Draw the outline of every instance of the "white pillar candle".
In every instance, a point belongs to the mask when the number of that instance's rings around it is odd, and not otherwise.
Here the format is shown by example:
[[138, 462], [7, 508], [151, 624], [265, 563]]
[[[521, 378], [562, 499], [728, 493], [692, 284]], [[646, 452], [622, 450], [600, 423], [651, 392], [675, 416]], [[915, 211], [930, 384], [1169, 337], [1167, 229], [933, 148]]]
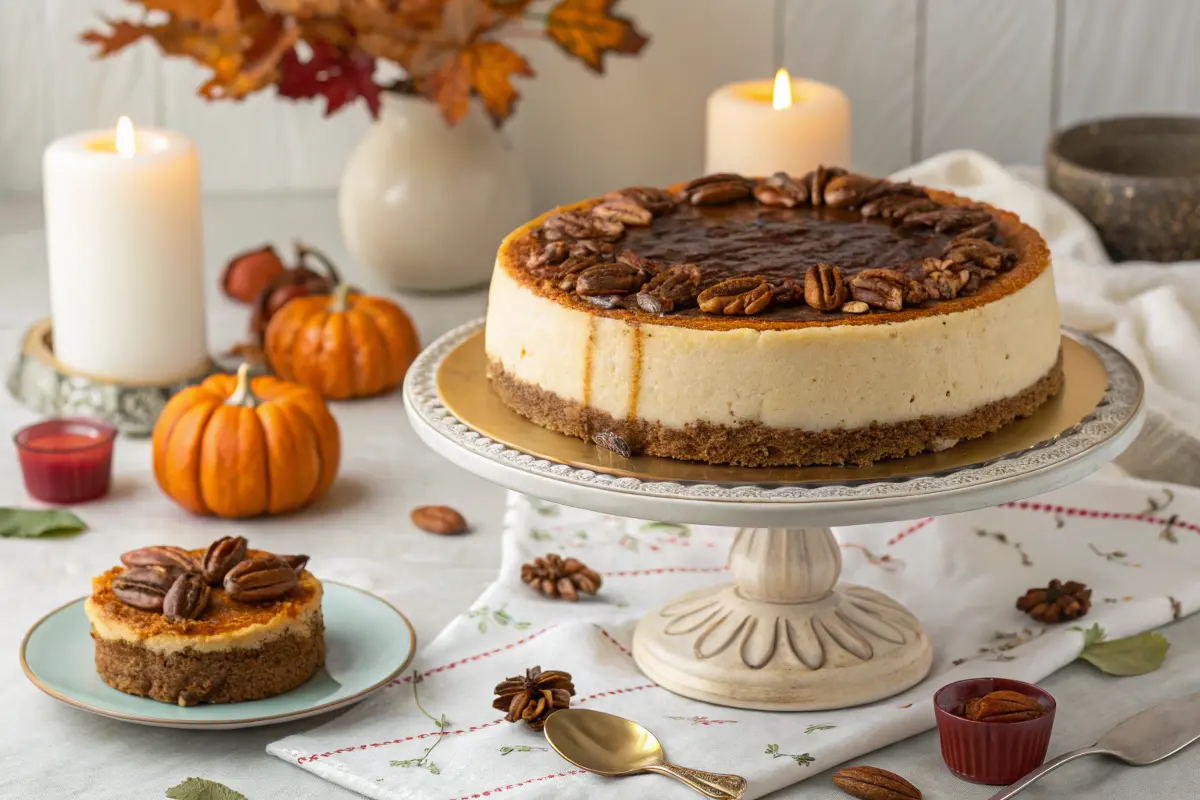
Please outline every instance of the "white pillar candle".
[[44, 201], [51, 298], [53, 348], [56, 359], [68, 371], [100, 379], [133, 384], [167, 384], [197, 376], [207, 366], [199, 167], [195, 145], [180, 133], [149, 129], [134, 131], [127, 118], [122, 118], [116, 131], [90, 131], [54, 141], [44, 153]]
[[774, 80], [739, 83], [723, 86], [710, 95], [707, 105], [706, 173], [729, 172], [762, 177], [781, 170], [798, 177], [820, 165], [849, 167], [850, 154], [850, 104], [845, 94], [835, 87], [810, 80], [791, 80], [782, 68]]

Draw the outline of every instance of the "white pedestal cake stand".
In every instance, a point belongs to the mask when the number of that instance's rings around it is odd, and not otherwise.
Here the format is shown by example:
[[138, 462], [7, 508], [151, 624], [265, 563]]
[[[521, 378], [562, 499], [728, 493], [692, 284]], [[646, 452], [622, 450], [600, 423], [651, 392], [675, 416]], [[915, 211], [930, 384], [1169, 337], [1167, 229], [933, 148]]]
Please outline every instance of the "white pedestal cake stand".
[[[423, 353], [409, 370], [404, 389], [405, 408], [416, 431], [430, 447], [461, 467], [507, 488], [571, 506], [635, 518], [740, 527], [728, 561], [734, 582], [688, 594], [643, 618], [634, 635], [634, 658], [644, 673], [665, 688], [687, 697], [734, 707], [770, 710], [810, 710], [840, 708], [874, 701], [907, 689], [924, 678], [931, 666], [932, 647], [918, 620], [896, 601], [870, 588], [840, 582], [841, 550], [829, 527], [948, 514], [996, 505], [1050, 491], [1081, 479], [1118, 455], [1134, 440], [1143, 422], [1142, 384], [1136, 369], [1118, 352], [1096, 340], [1070, 333], [1063, 346], [1091, 358], [1098, 402], [1067, 427], [1030, 446], [966, 466], [923, 473], [901, 468], [908, 459], [895, 461], [894, 478], [874, 467], [866, 481], [845, 479], [796, 483], [754, 482], [755, 471], [742, 470], [736, 482], [653, 480], [653, 467], [632, 478], [626, 461], [597, 448], [596, 460], [612, 470], [580, 468], [578, 458], [566, 463], [519, 449], [523, 435], [532, 441], [554, 435], [523, 421], [491, 399], [483, 369], [480, 319], [446, 334]], [[1067, 362], [1067, 383], [1087, 380]], [[506, 430], [506, 444], [476, 429]], [[449, 385], [466, 403], [445, 403]], [[446, 405], [460, 409], [461, 420]]]

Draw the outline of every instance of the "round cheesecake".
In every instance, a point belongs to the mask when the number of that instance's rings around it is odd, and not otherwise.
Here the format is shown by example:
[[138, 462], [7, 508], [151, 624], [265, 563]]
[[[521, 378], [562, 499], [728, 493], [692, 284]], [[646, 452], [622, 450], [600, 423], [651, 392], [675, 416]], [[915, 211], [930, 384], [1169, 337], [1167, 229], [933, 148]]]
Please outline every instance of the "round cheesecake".
[[669, 190], [633, 187], [548, 213], [513, 232], [501, 245], [492, 278], [485, 336], [491, 387], [510, 408], [540, 425], [624, 452], [747, 466], [869, 463], [947, 447], [988, 433], [1031, 413], [1059, 391], [1062, 384], [1059, 319], [1050, 256], [1043, 239], [1014, 215], [952, 195], [823, 168], [805, 176], [750, 179], [732, 175], [709, 176]]
[[[169, 620], [163, 613], [134, 607], [119, 599], [112, 583], [128, 571], [128, 567], [116, 567], [93, 578], [93, 590], [84, 607], [91, 624], [97, 672], [106, 683], [120, 691], [182, 706], [255, 700], [284, 693], [304, 683], [324, 664], [325, 648], [321, 582], [305, 569], [298, 574], [296, 584], [284, 597], [261, 602], [235, 602], [221, 585], [211, 587], [207, 605], [197, 618]], [[189, 551], [200, 564], [206, 550]], [[262, 551], [248, 551], [247, 558], [270, 556]]]

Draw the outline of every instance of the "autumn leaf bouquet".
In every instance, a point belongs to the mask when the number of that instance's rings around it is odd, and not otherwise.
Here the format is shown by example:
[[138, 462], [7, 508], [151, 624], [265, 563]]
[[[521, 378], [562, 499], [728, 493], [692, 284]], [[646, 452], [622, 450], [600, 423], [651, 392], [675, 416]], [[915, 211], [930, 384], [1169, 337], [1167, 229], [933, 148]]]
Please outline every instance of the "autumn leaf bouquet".
[[[512, 79], [535, 75], [528, 61], [504, 40], [519, 38], [547, 38], [595, 72], [603, 73], [607, 53], [638, 54], [648, 40], [630, 20], [612, 12], [617, 0], [246, 0], [131, 0], [145, 11], [139, 20], [105, 20], [104, 29], [84, 32], [82, 40], [97, 47], [99, 57], [111, 55], [147, 37], [166, 55], [189, 58], [211, 73], [198, 90], [203, 98], [240, 100], [274, 85], [278, 95], [297, 100], [325, 99], [327, 116], [360, 99], [377, 118], [382, 91], [393, 91], [422, 96], [435, 103], [449, 125], [463, 120], [475, 96], [497, 126], [510, 116], [520, 95]], [[403, 78], [381, 83], [379, 66], [390, 63], [400, 68]]]

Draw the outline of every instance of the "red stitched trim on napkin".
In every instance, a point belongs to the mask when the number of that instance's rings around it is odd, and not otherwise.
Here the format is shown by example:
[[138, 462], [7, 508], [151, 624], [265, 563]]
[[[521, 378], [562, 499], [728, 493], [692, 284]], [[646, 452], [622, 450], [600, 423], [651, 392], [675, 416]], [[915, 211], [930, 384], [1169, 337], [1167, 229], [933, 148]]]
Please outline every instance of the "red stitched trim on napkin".
[[624, 654], [627, 656], [632, 657], [632, 652], [610, 634], [607, 630], [600, 626], [593, 624], [601, 634]]
[[927, 517], [915, 523], [892, 538], [887, 541], [887, 546], [892, 546], [907, 537], [918, 531], [934, 521], [934, 517]]
[[583, 774], [583, 770], [571, 770], [547, 775], [497, 787], [492, 789], [477, 793], [451, 798], [448, 800], [474, 800], [487, 797], [535, 783], [562, 777]]
[[[473, 661], [478, 661], [484, 658], [513, 649], [518, 646], [526, 643], [542, 635], [556, 627], [556, 625], [550, 625], [523, 638], [502, 647], [463, 658], [438, 667], [432, 668], [421, 673], [423, 678], [427, 678], [433, 675]], [[402, 685], [411, 682], [412, 678], [411, 674], [388, 683], [388, 687]]]
[[[339, 748], [335, 750], [303, 756], [297, 759], [297, 764], [308, 763], [324, 758], [355, 751], [418, 740], [440, 735], [442, 731], [433, 731], [385, 741]], [[443, 735], [461, 735], [495, 726], [506, 721], [502, 718], [487, 723], [463, 729], [445, 731]]]
[[1129, 520], [1164, 526], [1169, 523], [1175, 528], [1200, 533], [1200, 526], [1177, 517], [1158, 517], [1141, 513], [1113, 512], [1025, 501], [1003, 503], [1003, 507], [1049, 513], [1058, 513], [1067, 516], [1072, 516], [1105, 519]]

